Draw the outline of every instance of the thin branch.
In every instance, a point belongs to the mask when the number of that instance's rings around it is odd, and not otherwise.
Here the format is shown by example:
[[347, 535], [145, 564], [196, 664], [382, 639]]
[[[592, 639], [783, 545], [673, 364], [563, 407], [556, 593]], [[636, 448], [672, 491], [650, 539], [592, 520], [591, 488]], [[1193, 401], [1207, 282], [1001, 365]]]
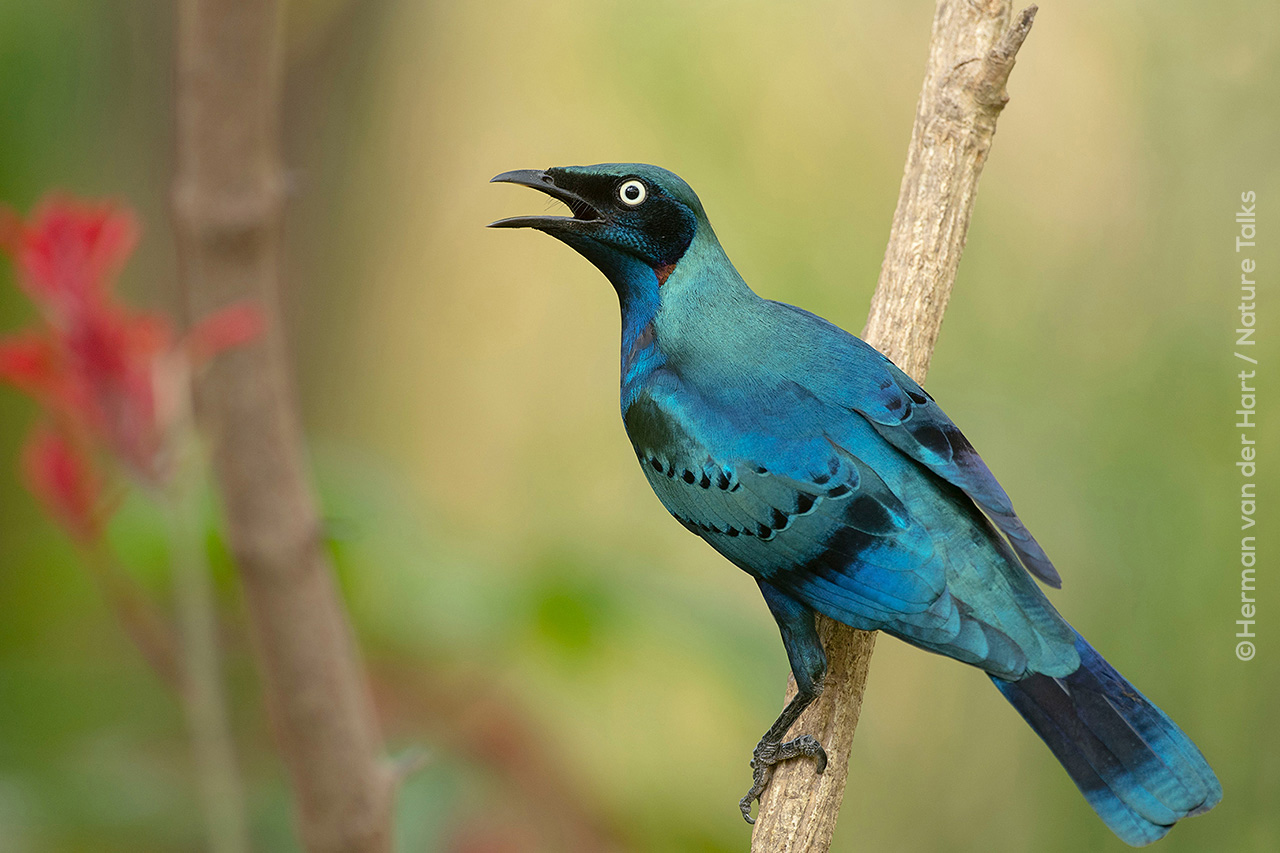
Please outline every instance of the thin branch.
[[282, 756], [293, 780], [301, 841], [309, 851], [386, 851], [390, 844], [392, 773], [382, 759], [381, 738], [351, 628], [322, 541], [278, 315], [277, 297], [283, 198], [277, 137], [281, 78], [280, 5], [276, 0], [182, 0], [178, 18], [176, 113], [177, 170], [173, 201], [188, 321], [195, 321], [214, 310], [245, 298], [258, 301], [269, 320], [264, 339], [220, 356], [196, 381], [197, 417], [210, 445], [225, 514], [229, 544], [241, 574], [267, 699]]
[[[963, 249], [978, 182], [995, 131], [996, 121], [1008, 98], [1004, 86], [1036, 13], [1034, 5], [1022, 12], [1011, 27], [1009, 0], [938, 0], [933, 26], [927, 70], [918, 106], [897, 206], [879, 280], [863, 337], [918, 381], [924, 382]], [[763, 797], [752, 840], [753, 853], [822, 852], [829, 849], [847, 779], [848, 763], [876, 634], [858, 631], [820, 616], [817, 625], [830, 661], [823, 695], [803, 714], [791, 732], [812, 734], [824, 744], [830, 761], [824, 775], [815, 775], [813, 762], [795, 761], [779, 765]], [[788, 700], [796, 689], [792, 679], [787, 692]]]
[[184, 685], [183, 704], [189, 727], [211, 853], [248, 853], [250, 846], [243, 794], [227, 706], [218, 638], [217, 612], [210, 568], [205, 550], [199, 486], [203, 481], [203, 462], [188, 404], [171, 430], [169, 440], [175, 459], [173, 476], [159, 497], [167, 512], [176, 608], [181, 628]]

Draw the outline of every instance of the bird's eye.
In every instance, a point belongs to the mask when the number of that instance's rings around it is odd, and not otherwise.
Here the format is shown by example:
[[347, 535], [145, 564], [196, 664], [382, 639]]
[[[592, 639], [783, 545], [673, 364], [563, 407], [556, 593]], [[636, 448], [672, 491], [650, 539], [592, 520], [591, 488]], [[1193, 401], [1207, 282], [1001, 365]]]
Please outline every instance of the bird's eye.
[[642, 181], [635, 179], [630, 179], [621, 184], [618, 189], [618, 195], [620, 200], [625, 204], [632, 207], [636, 206], [643, 202], [647, 195], [647, 189]]

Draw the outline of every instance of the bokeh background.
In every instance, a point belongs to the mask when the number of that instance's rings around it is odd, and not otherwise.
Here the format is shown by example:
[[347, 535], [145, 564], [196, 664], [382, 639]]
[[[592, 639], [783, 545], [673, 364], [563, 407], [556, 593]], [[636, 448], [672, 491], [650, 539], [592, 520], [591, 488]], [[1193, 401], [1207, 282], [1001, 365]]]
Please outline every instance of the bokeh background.
[[[883, 252], [925, 58], [931, 2], [422, 2], [418, 0], [299, 0], [288, 4], [284, 141], [290, 176], [286, 306], [301, 398], [334, 551], [393, 751], [425, 744], [434, 760], [402, 790], [395, 831], [403, 851], [743, 851], [749, 836], [735, 805], [748, 782], [748, 751], [778, 710], [787, 667], [776, 630], [752, 582], [667, 518], [638, 472], [616, 411], [617, 301], [604, 279], [568, 249], [536, 233], [485, 231], [488, 220], [547, 208], [542, 196], [485, 182], [505, 169], [626, 160], [661, 163], [697, 188], [729, 253], [755, 290], [860, 330]], [[1280, 695], [1274, 627], [1277, 469], [1264, 446], [1260, 489], [1259, 657], [1245, 665], [1233, 657], [1238, 601], [1234, 328], [1238, 298], [1233, 216], [1240, 191], [1256, 190], [1261, 214], [1262, 437], [1278, 438], [1274, 199], [1280, 198], [1280, 7], [1263, 0], [1044, 3], [1013, 77], [928, 386], [988, 460], [1067, 580], [1053, 599], [1086, 636], [1193, 735], [1221, 776], [1227, 797], [1214, 813], [1177, 827], [1164, 851], [1280, 850], [1280, 763], [1273, 726]], [[27, 400], [0, 390], [0, 847], [9, 851], [200, 850], [202, 833], [181, 712], [129, 645], [70, 547], [21, 487], [14, 462], [33, 415]], [[172, 5], [164, 0], [0, 0], [0, 199], [25, 211], [50, 188], [128, 199], [147, 228], [122, 285], [133, 303], [174, 306], [174, 256], [166, 204], [171, 169]], [[1045, 749], [979, 673], [883, 638], [876, 655], [835, 850], [1086, 851], [1125, 849], [1093, 815]], [[288, 791], [261, 708], [236, 580], [211, 526], [238, 742], [259, 849], [293, 851]], [[110, 531], [126, 565], [162, 602], [169, 592], [166, 558], [153, 507], [130, 500]], [[0, 330], [14, 329], [34, 315], [0, 269]]]

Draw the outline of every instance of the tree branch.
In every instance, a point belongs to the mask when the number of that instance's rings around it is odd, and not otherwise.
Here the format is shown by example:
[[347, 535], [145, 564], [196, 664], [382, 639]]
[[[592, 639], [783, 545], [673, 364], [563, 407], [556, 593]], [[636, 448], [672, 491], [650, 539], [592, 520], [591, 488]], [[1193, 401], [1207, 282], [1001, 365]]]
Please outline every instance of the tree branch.
[[383, 851], [389, 848], [393, 774], [383, 762], [380, 736], [351, 629], [323, 547], [278, 318], [277, 294], [283, 195], [277, 140], [281, 69], [278, 0], [182, 0], [178, 18], [176, 117], [177, 168], [173, 201], [188, 321], [244, 298], [257, 299], [269, 321], [264, 339], [221, 355], [196, 382], [197, 416], [210, 444], [231, 548], [241, 574], [267, 699], [282, 755], [293, 780], [301, 838], [309, 851]]
[[[1034, 6], [1022, 11], [1010, 27], [1010, 0], [938, 0], [932, 31], [929, 58], [888, 245], [863, 337], [919, 382], [924, 381], [963, 249], [978, 182], [995, 131], [996, 121], [1008, 98], [1004, 86], [1037, 10]], [[830, 759], [825, 774], [817, 776], [812, 761], [793, 761], [779, 765], [763, 797], [752, 840], [753, 852], [828, 851], [845, 788], [851, 749], [876, 636], [818, 616], [818, 629], [830, 661], [824, 692], [792, 728], [793, 733], [811, 733], [823, 743]], [[787, 690], [787, 700], [796, 692], [793, 678]]]

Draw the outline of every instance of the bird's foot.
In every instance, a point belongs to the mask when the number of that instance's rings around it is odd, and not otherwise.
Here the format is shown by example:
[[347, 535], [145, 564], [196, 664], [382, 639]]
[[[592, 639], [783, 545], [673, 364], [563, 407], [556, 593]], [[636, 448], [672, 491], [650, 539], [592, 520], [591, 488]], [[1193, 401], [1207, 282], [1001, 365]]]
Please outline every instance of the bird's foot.
[[821, 774], [826, 770], [827, 756], [822, 746], [813, 736], [805, 734], [786, 742], [771, 742], [763, 740], [756, 746], [750, 763], [753, 773], [753, 785], [740, 802], [740, 809], [745, 820], [753, 825], [755, 820], [751, 815], [752, 804], [759, 799], [773, 774], [775, 766], [780, 762], [799, 757], [814, 757], [816, 761], [816, 773]]

